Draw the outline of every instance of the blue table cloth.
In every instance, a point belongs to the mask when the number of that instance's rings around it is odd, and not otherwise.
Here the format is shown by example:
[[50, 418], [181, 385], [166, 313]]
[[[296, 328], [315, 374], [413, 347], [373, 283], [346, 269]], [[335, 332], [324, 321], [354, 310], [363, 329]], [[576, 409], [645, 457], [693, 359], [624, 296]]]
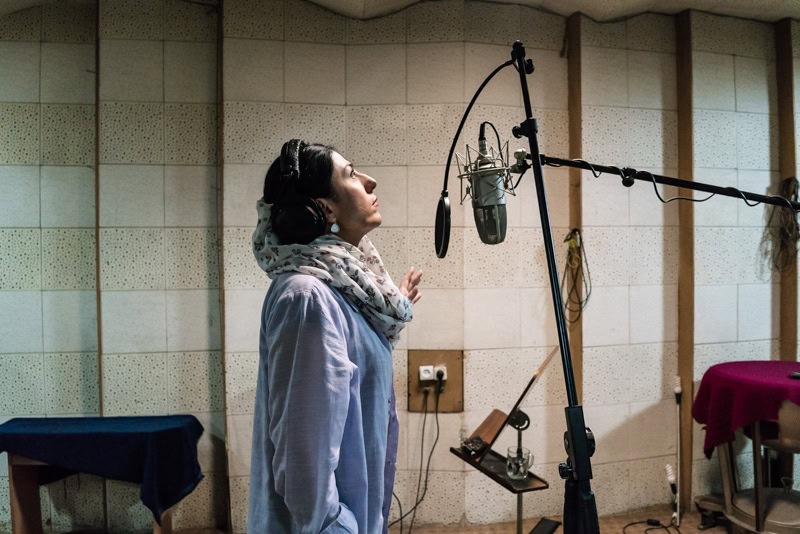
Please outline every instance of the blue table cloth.
[[140, 497], [159, 523], [162, 513], [193, 491], [203, 477], [197, 456], [197, 443], [204, 429], [196, 417], [189, 415], [168, 416], [132, 417], [25, 418], [13, 418], [0, 426], [0, 452], [7, 452], [47, 463], [47, 467], [41, 469], [40, 484], [49, 483], [74, 473], [87, 473], [105, 478], [141, 484]]

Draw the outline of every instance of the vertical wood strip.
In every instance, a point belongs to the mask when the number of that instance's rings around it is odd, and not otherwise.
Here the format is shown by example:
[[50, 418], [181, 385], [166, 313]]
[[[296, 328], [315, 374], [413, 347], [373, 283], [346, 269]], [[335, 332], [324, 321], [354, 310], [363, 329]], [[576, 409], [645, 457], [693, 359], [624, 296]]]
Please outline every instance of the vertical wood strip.
[[228, 438], [227, 383], [225, 290], [224, 275], [224, 129], [224, 78], [223, 73], [225, 0], [220, 0], [217, 9], [217, 33], [216, 46], [217, 78], [216, 82], [217, 98], [217, 227], [219, 290], [220, 344], [222, 367], [223, 401], [223, 426], [225, 449], [223, 464], [226, 486], [225, 494], [227, 498], [226, 508], [227, 526], [226, 532], [233, 532], [232, 503], [230, 490]]
[[[94, 167], [95, 189], [94, 193], [95, 205], [95, 276], [97, 336], [98, 390], [98, 409], [100, 418], [104, 416], [104, 405], [103, 400], [104, 392], [102, 375], [103, 369], [103, 342], [101, 292], [101, 275], [99, 223], [100, 209], [100, 182], [99, 178], [100, 150], [100, 49], [101, 43], [100, 39], [101, 9], [99, 0], [95, 4], [95, 63], [94, 67], [95, 75], [95, 100], [94, 104], [95, 118], [94, 124], [95, 130], [94, 135], [95, 147]], [[107, 480], [102, 480], [103, 525], [108, 530], [109, 522]]]
[[95, 94], [94, 147], [95, 151], [94, 164], [94, 198], [95, 208], [94, 212], [95, 240], [95, 277], [97, 337], [98, 379], [99, 404], [98, 408], [100, 417], [103, 417], [103, 397], [102, 358], [103, 349], [102, 340], [102, 317], [100, 275], [100, 239], [99, 235], [100, 193], [99, 173], [100, 145], [100, 47], [100, 12], [99, 1], [96, 5], [95, 65]]
[[[779, 144], [779, 177], [781, 181], [786, 178], [796, 176], [797, 161], [796, 146], [793, 58], [792, 27], [792, 19], [784, 19], [775, 24], [775, 37]], [[779, 319], [780, 361], [797, 361], [797, 298], [798, 294], [797, 265], [797, 258], [794, 257], [788, 269], [781, 273], [781, 281]], [[781, 453], [779, 465], [781, 476], [793, 478], [793, 458], [791, 454]]]
[[[685, 511], [690, 509], [692, 490], [692, 423], [691, 410], [694, 375], [694, 236], [693, 203], [686, 201], [679, 203], [679, 331], [678, 370], [683, 393], [680, 414], [680, 508]], [[676, 15], [676, 65], [677, 81], [679, 177], [685, 180], [693, 180], [693, 104], [691, 12], [687, 10]], [[694, 191], [680, 188], [680, 196], [692, 198]]]
[[[581, 66], [581, 14], [575, 13], [568, 18], [567, 23], [568, 85], [569, 140], [569, 159], [582, 159], [582, 89]], [[582, 403], [582, 317], [579, 312], [570, 312], [567, 315], [571, 323], [569, 339], [578, 402]], [[581, 169], [569, 168], [569, 228], [577, 228], [582, 231], [582, 200]], [[579, 301], [584, 297], [582, 289], [583, 280], [579, 272], [577, 280], [567, 280], [566, 284], [574, 284]]]
[[[791, 19], [783, 19], [776, 24], [775, 29], [776, 63], [779, 142], [779, 175], [781, 180], [795, 176], [797, 159], [795, 139], [795, 117], [794, 84]], [[780, 309], [780, 359], [784, 361], [797, 361], [797, 261], [795, 257], [791, 267], [781, 274]]]

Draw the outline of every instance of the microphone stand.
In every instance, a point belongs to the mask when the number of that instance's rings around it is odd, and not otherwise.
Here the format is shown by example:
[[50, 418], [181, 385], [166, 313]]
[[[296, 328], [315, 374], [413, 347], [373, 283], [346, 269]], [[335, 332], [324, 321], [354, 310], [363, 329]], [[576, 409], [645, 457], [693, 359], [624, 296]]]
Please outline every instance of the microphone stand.
[[578, 403], [561, 292], [543, 178], [542, 164], [538, 145], [536, 120], [532, 116], [532, 109], [526, 76], [534, 71], [532, 60], [525, 60], [525, 50], [522, 42], [516, 41], [513, 46], [511, 56], [519, 75], [526, 116], [525, 122], [513, 129], [514, 137], [526, 136], [529, 141], [530, 154], [539, 209], [556, 323], [564, 373], [568, 404], [565, 410], [567, 429], [563, 438], [568, 457], [566, 462], [559, 465], [559, 474], [565, 481], [565, 497], [563, 513], [564, 534], [600, 534], [595, 497], [590, 484], [592, 475], [590, 458], [595, 448], [594, 437], [585, 425], [582, 405]]
[[[516, 138], [527, 137], [529, 141], [529, 154], [517, 164], [522, 171], [532, 168], [537, 196], [546, 257], [568, 403], [565, 412], [567, 430], [564, 435], [564, 444], [568, 456], [566, 462], [559, 464], [559, 474], [565, 481], [565, 495], [563, 514], [564, 534], [599, 534], [599, 525], [595, 498], [590, 482], [592, 475], [590, 458], [595, 450], [595, 439], [590, 429], [585, 426], [583, 408], [578, 403], [564, 311], [543, 177], [542, 165], [575, 167], [590, 170], [596, 175], [603, 172], [620, 175], [623, 185], [630, 187], [637, 180], [641, 180], [711, 193], [743, 199], [749, 205], [748, 200], [789, 208], [795, 212], [800, 211], [800, 203], [785, 198], [744, 192], [732, 187], [722, 187], [672, 178], [630, 168], [597, 165], [580, 160], [568, 160], [541, 155], [539, 151], [537, 122], [532, 116], [532, 109], [526, 76], [534, 72], [533, 61], [525, 58], [525, 50], [521, 41], [516, 41], [512, 48], [511, 59], [495, 69], [480, 86], [467, 107], [452, 143], [445, 172], [444, 185], [437, 212], [436, 227], [436, 255], [441, 258], [446, 256], [450, 225], [447, 183], [450, 162], [456, 143], [470, 110], [484, 87], [499, 70], [513, 64], [518, 72], [526, 116], [525, 121], [511, 130]], [[479, 459], [471, 460], [458, 449], [450, 448], [452, 452], [480, 470]], [[518, 532], [521, 527], [521, 493], [518, 497]], [[507, 422], [519, 430], [518, 441], [523, 430], [507, 420], [494, 430], [498, 433]], [[480, 469], [498, 482], [498, 475], [490, 469]], [[511, 412], [511, 418], [524, 415]], [[540, 486], [522, 491], [544, 488]]]
[[583, 161], [568, 160], [541, 155], [539, 151], [536, 120], [532, 118], [532, 110], [526, 76], [534, 72], [532, 60], [526, 60], [524, 46], [519, 40], [513, 44], [511, 56], [519, 75], [526, 116], [525, 121], [512, 129], [516, 138], [527, 137], [529, 141], [529, 156], [536, 189], [552, 296], [567, 393], [568, 406], [565, 410], [567, 429], [564, 436], [565, 447], [568, 455], [567, 462], [559, 464], [559, 474], [565, 481], [565, 499], [563, 515], [564, 534], [599, 534], [599, 528], [595, 497], [590, 485], [592, 475], [590, 457], [594, 454], [595, 442], [592, 433], [585, 425], [582, 406], [578, 405], [563, 305], [561, 295], [544, 185], [542, 165], [565, 166], [590, 170], [595, 174], [606, 173], [620, 175], [623, 186], [630, 187], [639, 180], [693, 190], [742, 199], [750, 205], [748, 201], [789, 208], [796, 214], [800, 209], [800, 203], [778, 196], [771, 196], [746, 192], [730, 187], [723, 187], [658, 175], [628, 167], [622, 168], [594, 164]]

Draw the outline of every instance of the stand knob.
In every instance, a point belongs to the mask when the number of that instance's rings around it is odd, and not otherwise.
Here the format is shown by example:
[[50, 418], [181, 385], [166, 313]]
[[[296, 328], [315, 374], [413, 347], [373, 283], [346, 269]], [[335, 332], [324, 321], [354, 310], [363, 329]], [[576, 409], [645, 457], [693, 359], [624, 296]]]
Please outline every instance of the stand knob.
[[[596, 442], [593, 433], [589, 427], [585, 427], [586, 438], [587, 442], [588, 456], [592, 457], [596, 449]], [[571, 450], [570, 449], [570, 445], [568, 437], [568, 432], [564, 432], [564, 446], [567, 451]]]
[[508, 425], [520, 431], [526, 430], [530, 424], [530, 420], [528, 415], [521, 411], [522, 410], [517, 409], [509, 416], [508, 421]]
[[621, 172], [622, 184], [626, 187], [631, 187], [635, 184], [635, 180], [634, 176], [625, 172], [625, 171], [629, 169], [623, 169]]
[[559, 475], [562, 479], [567, 479], [571, 477], [573, 470], [572, 466], [567, 463], [560, 463], [558, 467]]

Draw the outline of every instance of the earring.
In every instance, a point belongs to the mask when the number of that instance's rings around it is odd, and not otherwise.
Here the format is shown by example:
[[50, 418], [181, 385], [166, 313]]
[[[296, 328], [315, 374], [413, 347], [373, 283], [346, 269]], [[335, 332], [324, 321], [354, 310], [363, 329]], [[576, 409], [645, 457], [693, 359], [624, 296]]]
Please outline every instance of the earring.
[[331, 228], [331, 232], [335, 234], [339, 232], [340, 230], [340, 228], [338, 224], [334, 222]]

